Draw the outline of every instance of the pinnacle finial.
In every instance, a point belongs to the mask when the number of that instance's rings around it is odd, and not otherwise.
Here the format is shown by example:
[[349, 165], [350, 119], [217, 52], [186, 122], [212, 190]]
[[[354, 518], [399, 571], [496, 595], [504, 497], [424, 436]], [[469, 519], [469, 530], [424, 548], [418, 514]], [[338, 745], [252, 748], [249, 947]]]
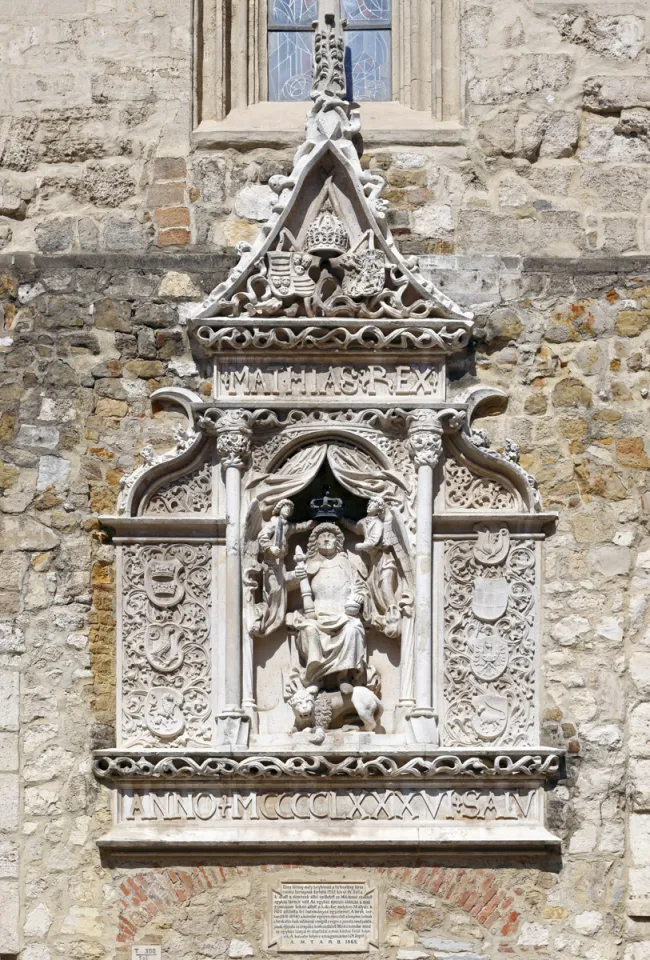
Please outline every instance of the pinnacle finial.
[[314, 100], [319, 96], [343, 98], [346, 91], [346, 84], [344, 63], [345, 45], [340, 0], [318, 0], [318, 19], [313, 25], [316, 30], [314, 42], [313, 80], [311, 96]]

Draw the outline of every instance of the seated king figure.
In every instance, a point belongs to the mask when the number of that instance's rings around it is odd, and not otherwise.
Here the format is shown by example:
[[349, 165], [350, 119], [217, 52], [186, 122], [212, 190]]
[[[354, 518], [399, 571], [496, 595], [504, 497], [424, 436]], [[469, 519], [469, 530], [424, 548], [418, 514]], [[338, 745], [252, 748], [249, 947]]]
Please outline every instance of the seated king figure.
[[341, 683], [364, 684], [367, 674], [365, 629], [361, 618], [368, 596], [366, 584], [367, 571], [362, 559], [344, 549], [344, 534], [335, 523], [325, 522], [317, 525], [309, 536], [306, 563], [297, 559], [296, 570], [287, 574], [287, 585], [291, 590], [299, 586], [303, 597], [304, 610], [287, 615], [287, 625], [297, 632], [296, 643], [302, 669], [300, 678], [305, 687], [314, 684], [322, 688], [338, 687]]

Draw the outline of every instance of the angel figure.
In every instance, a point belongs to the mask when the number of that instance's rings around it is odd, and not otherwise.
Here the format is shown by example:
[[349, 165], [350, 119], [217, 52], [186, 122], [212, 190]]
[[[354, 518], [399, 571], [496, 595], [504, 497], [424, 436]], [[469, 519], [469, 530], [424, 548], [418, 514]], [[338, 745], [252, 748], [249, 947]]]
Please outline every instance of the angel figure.
[[375, 615], [372, 622], [389, 638], [400, 638], [403, 612], [409, 611], [413, 600], [410, 585], [412, 577], [406, 540], [397, 518], [382, 497], [374, 496], [368, 501], [367, 516], [357, 523], [344, 520], [344, 524], [352, 533], [363, 537], [362, 542], [355, 545], [355, 551], [368, 555], [369, 578], [368, 584]]
[[[261, 559], [262, 579], [262, 604], [257, 607], [253, 625], [250, 630], [251, 636], [267, 636], [284, 624], [287, 592], [285, 559], [288, 553], [290, 539], [293, 535], [311, 530], [315, 522], [291, 523], [294, 507], [290, 499], [282, 499], [274, 507], [271, 517], [267, 523], [263, 523], [257, 500], [253, 502], [247, 523], [247, 541], [250, 542], [257, 558]], [[254, 537], [254, 526], [259, 528], [259, 533]]]

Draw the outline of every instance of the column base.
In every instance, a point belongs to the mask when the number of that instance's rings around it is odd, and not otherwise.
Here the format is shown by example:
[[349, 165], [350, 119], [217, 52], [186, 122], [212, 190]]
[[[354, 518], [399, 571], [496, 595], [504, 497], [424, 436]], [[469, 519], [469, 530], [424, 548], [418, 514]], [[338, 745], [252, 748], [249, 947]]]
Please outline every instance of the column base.
[[430, 708], [415, 707], [410, 713], [407, 719], [407, 727], [406, 725], [407, 738], [409, 742], [433, 744], [437, 746], [439, 743], [439, 733], [436, 713]]
[[224, 710], [216, 719], [217, 725], [217, 740], [219, 744], [228, 745], [239, 747], [247, 747], [249, 742], [250, 732], [250, 717], [240, 709]]

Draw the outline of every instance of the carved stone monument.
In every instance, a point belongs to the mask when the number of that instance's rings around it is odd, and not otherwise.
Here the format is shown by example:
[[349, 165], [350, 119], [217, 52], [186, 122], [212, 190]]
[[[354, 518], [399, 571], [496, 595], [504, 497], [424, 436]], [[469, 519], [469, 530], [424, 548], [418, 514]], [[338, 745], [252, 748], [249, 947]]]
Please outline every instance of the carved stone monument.
[[[313, 103], [291, 176], [271, 178], [278, 200], [255, 245], [239, 244], [239, 263], [199, 308], [190, 328], [195, 350], [211, 373], [211, 398], [177, 388], [158, 390], [154, 402], [179, 405], [188, 419], [175, 451], [158, 458], [144, 450], [144, 465], [124, 482], [118, 516], [104, 518], [119, 552], [118, 747], [95, 754], [95, 772], [114, 792], [114, 826], [102, 842], [106, 847], [372, 848], [529, 847], [556, 843], [544, 824], [544, 781], [558, 772], [559, 752], [539, 746], [539, 612], [542, 542], [555, 516], [541, 512], [535, 481], [518, 465], [516, 444], [497, 454], [472, 420], [504, 397], [497, 391], [454, 392], [446, 374], [446, 357], [468, 344], [473, 319], [420, 274], [415, 259], [402, 258], [388, 229], [382, 177], [361, 168], [358, 106], [345, 100], [342, 29], [336, 3], [322, 3], [315, 41]], [[273, 938], [305, 949], [304, 931], [286, 918], [281, 904], [306, 893], [277, 891]], [[373, 913], [360, 908], [348, 950], [373, 940]], [[320, 913], [318, 891], [309, 890], [318, 935], [336, 951], [345, 950]]]

